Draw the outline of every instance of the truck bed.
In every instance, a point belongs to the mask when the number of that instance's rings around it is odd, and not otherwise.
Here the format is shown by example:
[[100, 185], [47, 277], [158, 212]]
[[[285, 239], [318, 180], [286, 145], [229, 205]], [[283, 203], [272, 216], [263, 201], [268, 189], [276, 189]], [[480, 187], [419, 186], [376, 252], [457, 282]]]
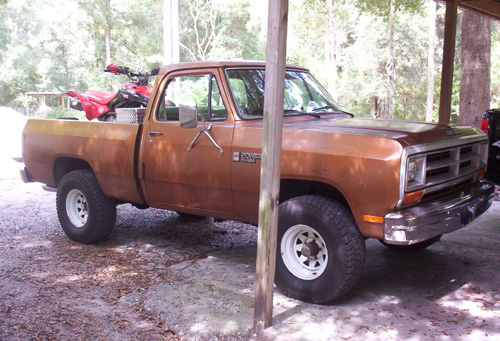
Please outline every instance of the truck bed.
[[29, 180], [44, 183], [49, 186], [56, 187], [60, 179], [56, 169], [66, 170], [83, 163], [93, 170], [105, 195], [112, 198], [129, 202], [142, 203], [141, 197], [138, 189], [135, 165], [137, 138], [143, 125], [97, 122], [93, 122], [66, 120], [49, 120], [29, 119], [23, 132], [23, 141], [24, 145], [23, 158], [26, 168], [30, 170], [27, 176]]

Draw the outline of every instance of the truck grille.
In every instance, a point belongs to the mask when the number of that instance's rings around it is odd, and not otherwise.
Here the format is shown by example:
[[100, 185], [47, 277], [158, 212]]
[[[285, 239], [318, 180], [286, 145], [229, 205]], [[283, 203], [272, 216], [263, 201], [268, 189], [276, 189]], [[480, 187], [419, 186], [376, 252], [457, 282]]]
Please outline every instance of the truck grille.
[[407, 164], [406, 191], [411, 191], [426, 188], [431, 188], [439, 185], [445, 183], [462, 178], [469, 175], [475, 175], [476, 172], [486, 167], [487, 157], [487, 141], [483, 141], [470, 144], [412, 155], [408, 159]]

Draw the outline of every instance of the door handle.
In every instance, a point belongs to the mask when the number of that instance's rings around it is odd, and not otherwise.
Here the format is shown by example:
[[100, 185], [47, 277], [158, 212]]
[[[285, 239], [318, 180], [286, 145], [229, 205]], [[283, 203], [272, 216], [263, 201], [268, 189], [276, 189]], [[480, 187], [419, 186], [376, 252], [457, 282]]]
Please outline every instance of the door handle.
[[151, 137], [158, 137], [163, 136], [163, 132], [159, 131], [150, 131], [152, 132], [148, 132], [148, 135]]

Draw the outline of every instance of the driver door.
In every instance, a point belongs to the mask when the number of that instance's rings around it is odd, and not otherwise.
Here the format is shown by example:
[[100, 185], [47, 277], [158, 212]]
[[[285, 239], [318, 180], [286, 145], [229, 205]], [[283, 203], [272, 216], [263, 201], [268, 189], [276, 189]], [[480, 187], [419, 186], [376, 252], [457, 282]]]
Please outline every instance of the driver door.
[[[233, 215], [232, 191], [230, 177], [231, 147], [234, 127], [234, 123], [226, 108], [227, 99], [223, 91], [219, 91], [221, 83], [217, 71], [204, 69], [195, 73], [191, 70], [188, 74], [178, 73], [170, 74], [163, 79], [160, 85], [161, 98], [156, 98], [153, 107], [158, 109], [152, 115], [143, 134], [142, 148], [142, 179], [146, 200], [149, 205], [176, 210], [182, 210], [193, 213], [193, 208], [200, 213], [219, 212], [218, 216]], [[179, 119], [179, 108], [180, 104], [195, 107], [198, 111], [199, 121], [197, 127], [189, 129], [180, 128]], [[200, 132], [203, 128], [207, 132]]]

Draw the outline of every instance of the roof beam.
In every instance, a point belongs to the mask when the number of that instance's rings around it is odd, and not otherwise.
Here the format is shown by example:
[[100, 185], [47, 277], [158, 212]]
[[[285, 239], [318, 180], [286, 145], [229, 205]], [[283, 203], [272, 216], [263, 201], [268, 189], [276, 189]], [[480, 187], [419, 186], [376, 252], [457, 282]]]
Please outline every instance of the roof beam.
[[462, 9], [466, 9], [474, 11], [478, 13], [489, 17], [493, 19], [500, 20], [500, 1], [496, 0], [466, 0], [460, 2], [459, 7]]

